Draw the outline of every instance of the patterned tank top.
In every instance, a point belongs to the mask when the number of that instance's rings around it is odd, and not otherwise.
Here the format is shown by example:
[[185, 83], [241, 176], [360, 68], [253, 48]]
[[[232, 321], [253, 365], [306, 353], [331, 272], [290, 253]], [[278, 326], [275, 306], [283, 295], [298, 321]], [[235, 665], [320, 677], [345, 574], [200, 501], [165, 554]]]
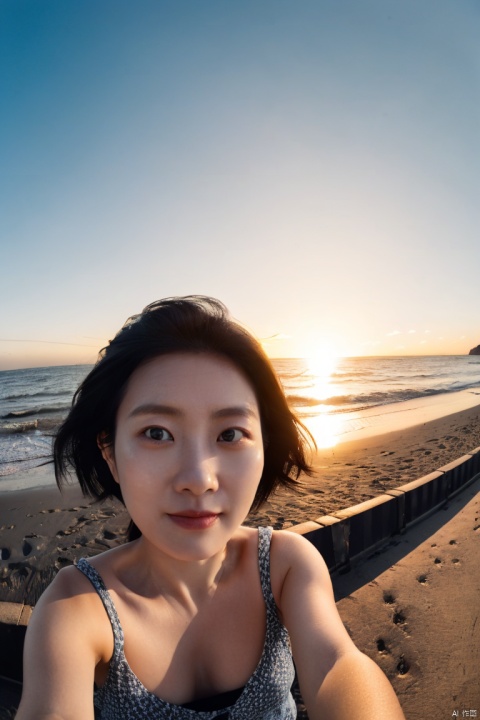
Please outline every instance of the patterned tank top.
[[99, 573], [85, 558], [79, 560], [77, 567], [90, 581], [102, 600], [112, 626], [114, 641], [114, 649], [106, 682], [102, 687], [95, 690], [96, 717], [103, 720], [294, 720], [297, 716], [296, 705], [290, 691], [294, 678], [294, 669], [288, 632], [279, 620], [270, 582], [270, 547], [272, 527], [258, 528], [259, 566], [262, 590], [265, 601], [267, 614], [265, 643], [259, 663], [244, 688], [207, 699], [183, 705], [176, 705], [163, 700], [147, 690], [130, 668], [124, 653], [124, 636], [114, 604]]

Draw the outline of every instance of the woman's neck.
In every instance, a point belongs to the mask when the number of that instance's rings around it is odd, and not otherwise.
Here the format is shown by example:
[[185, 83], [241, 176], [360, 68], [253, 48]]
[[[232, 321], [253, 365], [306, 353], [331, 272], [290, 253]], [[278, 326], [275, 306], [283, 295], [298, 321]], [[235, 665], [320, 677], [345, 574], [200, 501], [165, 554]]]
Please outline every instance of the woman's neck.
[[152, 599], [162, 596], [168, 598], [193, 612], [197, 608], [214, 595], [221, 581], [225, 582], [239, 562], [239, 543], [232, 539], [221, 552], [205, 560], [193, 561], [183, 561], [165, 554], [156, 547], [151, 545], [143, 536], [131, 543], [128, 562], [122, 572], [122, 580], [133, 592]]

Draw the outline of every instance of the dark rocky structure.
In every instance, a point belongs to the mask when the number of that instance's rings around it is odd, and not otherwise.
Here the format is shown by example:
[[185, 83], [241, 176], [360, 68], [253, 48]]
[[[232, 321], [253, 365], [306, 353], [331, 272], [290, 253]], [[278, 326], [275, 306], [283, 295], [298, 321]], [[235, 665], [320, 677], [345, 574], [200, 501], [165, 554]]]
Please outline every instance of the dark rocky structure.
[[470, 350], [469, 355], [480, 355], [480, 345], [478, 345], [478, 346]]

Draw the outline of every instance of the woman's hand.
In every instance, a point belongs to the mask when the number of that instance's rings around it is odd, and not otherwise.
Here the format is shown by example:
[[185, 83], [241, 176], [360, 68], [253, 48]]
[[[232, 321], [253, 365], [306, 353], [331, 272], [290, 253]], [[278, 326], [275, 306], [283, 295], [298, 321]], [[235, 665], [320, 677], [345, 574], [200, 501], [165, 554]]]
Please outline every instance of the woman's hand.
[[354, 720], [405, 720], [400, 705], [391, 685], [381, 669], [369, 658], [357, 649], [348, 635], [336, 608], [329, 572], [319, 552], [306, 540], [293, 532], [274, 533], [272, 544], [272, 582], [282, 620], [289, 633], [301, 691], [310, 719]]

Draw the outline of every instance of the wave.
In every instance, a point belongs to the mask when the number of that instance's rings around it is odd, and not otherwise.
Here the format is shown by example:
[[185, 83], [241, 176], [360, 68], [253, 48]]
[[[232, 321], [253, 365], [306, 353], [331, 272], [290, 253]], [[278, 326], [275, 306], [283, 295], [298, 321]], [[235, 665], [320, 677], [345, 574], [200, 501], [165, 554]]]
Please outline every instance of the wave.
[[17, 422], [0, 422], [0, 436], [4, 434], [9, 435], [17, 433], [31, 433], [36, 431], [46, 435], [51, 435], [56, 432], [56, 431], [63, 419], [63, 416], [58, 416], [54, 417], [49, 417], [39, 418]]
[[36, 461], [40, 460], [45, 462], [39, 464], [47, 464], [53, 462], [53, 458], [51, 450], [50, 450], [42, 454], [32, 455], [27, 457], [15, 458], [4, 460], [0, 460], [0, 469], [4, 466], [11, 465], [21, 465], [27, 462]]
[[22, 410], [13, 411], [9, 412], [4, 415], [0, 416], [0, 419], [4, 420], [20, 418], [25, 417], [42, 415], [49, 414], [61, 414], [68, 410], [69, 406], [48, 406], [46, 407], [34, 408], [30, 408]]
[[55, 397], [59, 396], [68, 395], [68, 392], [58, 390], [60, 391], [42, 391], [31, 393], [24, 393], [7, 395], [3, 399], [7, 401], [12, 400], [26, 399], [30, 398], [39, 397]]
[[38, 429], [38, 420], [35, 420], [18, 423], [10, 423], [2, 424], [0, 428], [0, 433], [5, 434], [11, 434], [29, 432]]
[[300, 407], [330, 406], [337, 409], [333, 412], [341, 412], [347, 409], [353, 411], [382, 405], [391, 404], [404, 401], [476, 388], [480, 388], [480, 381], [468, 383], [454, 382], [447, 387], [429, 388], [424, 389], [414, 388], [407, 388], [399, 390], [343, 395], [335, 395], [325, 398], [319, 398], [297, 395], [288, 395], [288, 402], [295, 407]]
[[15, 460], [3, 461], [0, 462], [0, 483], [3, 479], [7, 479], [11, 475], [18, 473], [19, 471], [28, 470], [33, 468], [51, 464], [53, 461], [50, 455], [46, 455], [42, 456], [38, 456], [30, 458], [24, 458]]

